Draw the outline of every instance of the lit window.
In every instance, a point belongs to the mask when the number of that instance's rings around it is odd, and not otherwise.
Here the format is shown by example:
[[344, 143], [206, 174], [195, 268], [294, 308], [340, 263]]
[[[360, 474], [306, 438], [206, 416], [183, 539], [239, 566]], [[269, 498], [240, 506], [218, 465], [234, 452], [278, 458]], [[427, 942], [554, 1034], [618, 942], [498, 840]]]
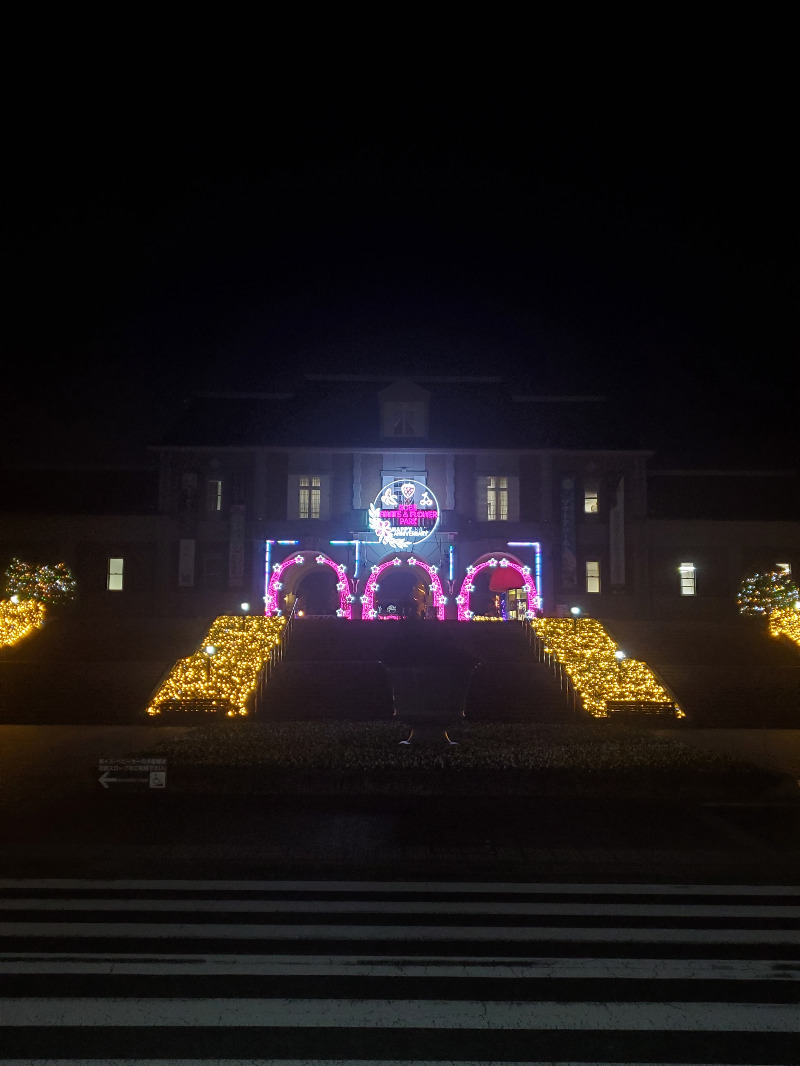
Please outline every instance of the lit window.
[[222, 481], [218, 479], [209, 479], [207, 485], [207, 503], [208, 511], [213, 513], [220, 512], [222, 508]]
[[504, 521], [508, 520], [508, 477], [492, 477], [486, 478], [487, 488], [487, 509], [486, 516], [489, 521], [500, 520]]
[[123, 568], [124, 562], [122, 558], [109, 558], [108, 562], [107, 579], [107, 589], [110, 591], [118, 591], [123, 590]]
[[597, 481], [586, 481], [584, 484], [584, 513], [589, 514], [596, 514], [599, 508], [598, 503], [598, 485]]
[[680, 591], [682, 596], [692, 596], [696, 594], [696, 571], [693, 563], [681, 563], [678, 569], [680, 576]]
[[321, 494], [320, 490], [321, 480], [319, 476], [299, 476], [299, 518], [304, 519], [320, 519], [320, 504]]
[[587, 593], [600, 593], [600, 563], [596, 560], [586, 560], [586, 589]]

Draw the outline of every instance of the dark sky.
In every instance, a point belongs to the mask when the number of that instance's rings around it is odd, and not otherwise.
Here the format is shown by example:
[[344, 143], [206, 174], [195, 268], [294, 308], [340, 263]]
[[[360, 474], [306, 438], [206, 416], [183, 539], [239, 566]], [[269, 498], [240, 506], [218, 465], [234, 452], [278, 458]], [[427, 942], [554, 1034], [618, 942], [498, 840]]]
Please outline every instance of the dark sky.
[[750, 447], [759, 465], [783, 465], [797, 438], [797, 174], [788, 104], [718, 89], [690, 100], [599, 101], [589, 92], [575, 107], [482, 93], [440, 93], [423, 101], [361, 94], [344, 102], [319, 93], [310, 101], [266, 98], [248, 112], [209, 96], [167, 98], [120, 92], [109, 101], [69, 88], [11, 118], [6, 230], [12, 271], [4, 330], [4, 454], [11, 465], [132, 464], [195, 390], [270, 390], [287, 374], [311, 372], [515, 374], [530, 392], [613, 394], [677, 464], [694, 452], [714, 463]]

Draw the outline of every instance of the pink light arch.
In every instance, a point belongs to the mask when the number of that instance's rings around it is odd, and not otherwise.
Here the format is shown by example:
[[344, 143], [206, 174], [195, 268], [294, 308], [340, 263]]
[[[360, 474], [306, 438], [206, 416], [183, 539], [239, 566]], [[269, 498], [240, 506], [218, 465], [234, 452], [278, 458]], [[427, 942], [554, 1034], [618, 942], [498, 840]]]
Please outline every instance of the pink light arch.
[[[274, 565], [269, 580], [266, 599], [265, 614], [272, 615], [280, 613], [279, 602], [280, 598], [279, 594], [283, 586], [282, 576], [287, 569], [293, 565], [302, 566], [310, 562], [312, 557], [301, 553], [296, 553]], [[346, 572], [346, 567], [342, 564], [336, 564], [332, 559], [320, 553], [314, 560], [317, 565], [327, 565], [333, 569], [337, 577], [337, 589], [339, 593], [340, 605], [336, 612], [338, 617], [352, 619], [352, 604], [354, 600], [349, 579]]]
[[466, 575], [462, 584], [459, 594], [456, 598], [457, 608], [457, 617], [459, 621], [468, 621], [473, 617], [473, 613], [470, 609], [470, 597], [475, 587], [472, 581], [476, 575], [486, 568], [509, 567], [516, 571], [522, 578], [528, 595], [528, 609], [526, 613], [526, 618], [534, 618], [534, 610], [538, 607], [540, 600], [532, 578], [530, 568], [504, 557], [500, 559], [491, 558], [476, 565], [467, 567]]
[[[371, 573], [361, 598], [362, 608], [362, 620], [373, 620], [377, 617], [374, 605], [374, 599], [375, 593], [379, 587], [378, 580], [382, 572], [391, 566], [402, 566], [401, 558], [395, 557], [371, 568]], [[444, 620], [446, 600], [438, 573], [437, 567], [430, 565], [424, 561], [412, 556], [406, 560], [408, 566], [418, 566], [426, 572], [431, 580], [430, 588], [432, 599], [432, 605], [436, 608], [437, 620]]]

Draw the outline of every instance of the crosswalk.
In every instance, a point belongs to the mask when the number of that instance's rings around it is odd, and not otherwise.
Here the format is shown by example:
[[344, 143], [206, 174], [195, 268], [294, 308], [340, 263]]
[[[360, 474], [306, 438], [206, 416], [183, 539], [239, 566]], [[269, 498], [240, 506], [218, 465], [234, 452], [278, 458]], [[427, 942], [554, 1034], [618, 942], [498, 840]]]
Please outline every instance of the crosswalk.
[[4, 1063], [205, 1064], [308, 1063], [525, 1063], [797, 1064], [800, 1060], [800, 889], [780, 886], [376, 882], [2, 880], [0, 884], [0, 1060]]

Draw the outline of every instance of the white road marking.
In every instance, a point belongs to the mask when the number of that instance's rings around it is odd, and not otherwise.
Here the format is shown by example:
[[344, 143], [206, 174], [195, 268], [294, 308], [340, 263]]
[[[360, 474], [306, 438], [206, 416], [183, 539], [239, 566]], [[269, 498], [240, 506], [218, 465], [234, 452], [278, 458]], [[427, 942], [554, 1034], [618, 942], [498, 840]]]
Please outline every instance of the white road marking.
[[264, 1027], [413, 1028], [499, 1030], [653, 1030], [691, 1032], [800, 1032], [800, 1016], [795, 1005], [667, 1002], [663, 1003], [593, 1002], [572, 1003], [355, 999], [251, 999], [220, 998], [192, 999], [20, 998], [0, 1001], [0, 1022], [7, 1026], [47, 1027], [66, 1026]]
[[270, 913], [290, 911], [299, 914], [331, 913], [336, 914], [413, 914], [434, 915], [454, 913], [469, 914], [504, 915], [509, 917], [543, 915], [612, 917], [616, 916], [665, 917], [779, 917], [800, 919], [800, 906], [774, 905], [742, 906], [719, 904], [618, 903], [614, 904], [576, 903], [421, 902], [346, 900], [257, 900], [241, 899], [219, 900], [189, 899], [95, 899], [58, 897], [49, 899], [0, 899], [0, 912], [18, 909], [33, 911], [102, 911], [107, 912], [139, 910], [151, 912], [191, 912]]
[[556, 940], [573, 942], [746, 943], [772, 944], [797, 943], [797, 928], [759, 930], [719, 929], [692, 929], [569, 927], [499, 927], [477, 928], [468, 926], [402, 925], [387, 926], [231, 924], [157, 924], [109, 922], [99, 923], [66, 922], [62, 923], [0, 922], [0, 936], [71, 937], [116, 937], [133, 939], [200, 938], [235, 939], [313, 940], [338, 939], [370, 941], [399, 940], [450, 941], [454, 940], [531, 942]]
[[422, 881], [401, 882], [333, 881], [260, 881], [236, 880], [232, 881], [162, 880], [133, 879], [107, 880], [41, 878], [37, 879], [0, 879], [0, 889], [112, 890], [125, 891], [147, 890], [172, 891], [218, 891], [311, 892], [319, 894], [335, 892], [350, 894], [381, 892], [422, 892], [428, 894], [526, 893], [531, 895], [554, 893], [582, 895], [591, 894], [639, 895], [644, 894], [673, 895], [685, 897], [697, 894], [716, 896], [745, 896], [749, 895], [798, 896], [800, 887], [780, 885], [675, 884], [555, 883], [430, 882]]
[[630, 980], [710, 980], [755, 981], [765, 980], [800, 981], [800, 964], [783, 964], [768, 960], [547, 958], [475, 957], [455, 960], [446, 956], [421, 958], [416, 956], [392, 957], [392, 961], [343, 956], [184, 956], [90, 955], [39, 954], [0, 956], [0, 974], [56, 974], [224, 976], [315, 976], [484, 978]]

